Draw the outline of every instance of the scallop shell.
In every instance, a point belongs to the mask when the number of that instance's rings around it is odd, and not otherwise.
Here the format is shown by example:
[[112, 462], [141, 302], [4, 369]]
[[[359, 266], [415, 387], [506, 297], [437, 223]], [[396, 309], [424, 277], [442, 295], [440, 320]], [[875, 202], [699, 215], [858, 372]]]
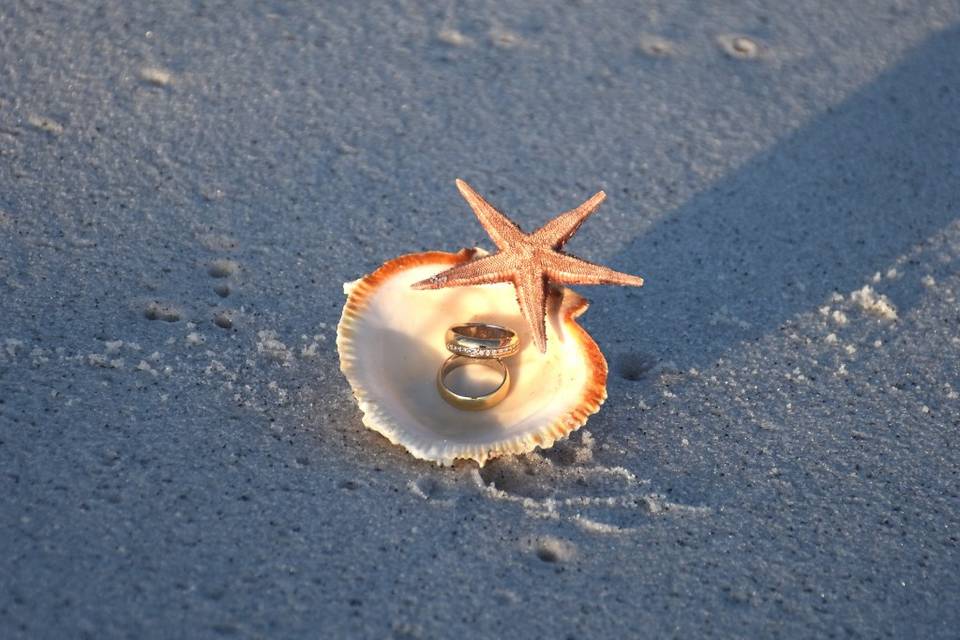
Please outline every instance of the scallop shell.
[[[542, 355], [533, 343], [518, 306], [513, 286], [509, 283], [420, 291], [411, 289], [411, 284], [483, 254], [479, 248], [456, 253], [432, 252], [405, 255], [388, 261], [373, 273], [343, 286], [348, 297], [336, 334], [341, 369], [349, 382], [363, 415], [363, 424], [408, 450], [415, 457], [448, 465], [458, 458], [473, 459], [481, 465], [500, 455], [526, 453], [538, 447], [547, 448], [583, 425], [606, 399], [607, 364], [597, 344], [574, 320], [587, 309], [588, 301], [566, 287], [553, 288], [547, 303], [547, 353]], [[512, 383], [510, 392], [500, 404], [483, 411], [462, 411], [447, 404], [438, 394], [435, 381], [438, 368], [450, 354], [445, 350], [444, 332], [450, 325], [463, 322], [488, 322], [513, 328], [520, 335], [520, 353], [503, 361], [509, 367]]]

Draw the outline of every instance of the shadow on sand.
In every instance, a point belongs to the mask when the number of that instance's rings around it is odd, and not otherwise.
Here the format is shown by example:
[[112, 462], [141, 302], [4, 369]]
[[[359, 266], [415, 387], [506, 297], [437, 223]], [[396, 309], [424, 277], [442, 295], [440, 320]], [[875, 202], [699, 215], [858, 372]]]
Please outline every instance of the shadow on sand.
[[[960, 29], [949, 30], [927, 40], [895, 66], [839, 105], [825, 108], [822, 114], [659, 222], [650, 232], [631, 241], [620, 253], [603, 261], [620, 270], [648, 275], [648, 284], [642, 291], [607, 289], [610, 299], [594, 306], [585, 318], [601, 344], [616, 345], [609, 353], [614, 375], [618, 361], [632, 363], [650, 355], [674, 361], [680, 368], [709, 366], [737, 345], [769, 334], [793, 315], [821, 306], [835, 290], [845, 294], [866, 284], [873, 273], [887, 269], [895, 259], [945, 226], [957, 216], [960, 174]], [[903, 312], [915, 305], [921, 288], [905, 281], [896, 285], [894, 302]], [[627, 339], [639, 333], [639, 342]]]

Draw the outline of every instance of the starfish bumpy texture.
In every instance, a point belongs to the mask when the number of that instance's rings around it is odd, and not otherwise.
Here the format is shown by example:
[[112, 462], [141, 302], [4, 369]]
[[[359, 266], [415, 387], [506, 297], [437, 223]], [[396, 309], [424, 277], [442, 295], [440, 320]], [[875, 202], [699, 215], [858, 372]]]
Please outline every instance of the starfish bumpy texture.
[[609, 284], [642, 286], [643, 278], [619, 272], [566, 254], [560, 250], [605, 198], [605, 194], [602, 190], [576, 208], [557, 216], [532, 233], [526, 234], [513, 222], [492, 206], [465, 182], [458, 179], [456, 185], [499, 250], [495, 253], [452, 268], [412, 285], [416, 289], [428, 289], [509, 282], [514, 284], [520, 309], [531, 330], [534, 342], [543, 354], [546, 350], [545, 314], [549, 282], [566, 285], [586, 285]]

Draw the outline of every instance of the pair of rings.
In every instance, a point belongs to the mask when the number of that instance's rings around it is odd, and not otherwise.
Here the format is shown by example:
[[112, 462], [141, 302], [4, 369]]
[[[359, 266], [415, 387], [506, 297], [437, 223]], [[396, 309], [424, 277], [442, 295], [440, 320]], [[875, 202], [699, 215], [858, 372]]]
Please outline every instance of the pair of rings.
[[[517, 353], [519, 349], [519, 339], [514, 331], [498, 325], [483, 323], [467, 323], [453, 326], [446, 331], [445, 340], [446, 348], [452, 354], [441, 366], [437, 375], [437, 388], [442, 398], [456, 408], [473, 411], [487, 409], [496, 405], [507, 395], [510, 385], [509, 371], [502, 360]], [[455, 370], [468, 365], [481, 365], [498, 372], [501, 376], [499, 384], [490, 392], [480, 395], [468, 395], [456, 392], [447, 386], [447, 376]]]

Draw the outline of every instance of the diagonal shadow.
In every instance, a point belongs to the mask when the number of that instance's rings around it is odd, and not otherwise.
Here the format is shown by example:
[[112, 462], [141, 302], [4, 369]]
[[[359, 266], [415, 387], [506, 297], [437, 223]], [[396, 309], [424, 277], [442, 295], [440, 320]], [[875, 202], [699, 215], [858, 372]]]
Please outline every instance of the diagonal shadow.
[[[593, 297], [609, 298], [593, 306], [586, 319], [601, 344], [621, 344], [610, 353], [638, 350], [673, 360], [680, 367], [707, 367], [735, 345], [770, 333], [794, 314], [821, 306], [833, 291], [847, 293], [864, 285], [875, 271], [886, 269], [896, 258], [949, 223], [960, 213], [960, 46], [960, 28], [931, 37], [891, 69], [836, 107], [830, 107], [796, 132], [681, 207], [605, 262], [620, 270], [649, 276], [643, 290], [606, 289]], [[921, 287], [898, 286], [894, 302], [903, 312], [916, 304]]]

